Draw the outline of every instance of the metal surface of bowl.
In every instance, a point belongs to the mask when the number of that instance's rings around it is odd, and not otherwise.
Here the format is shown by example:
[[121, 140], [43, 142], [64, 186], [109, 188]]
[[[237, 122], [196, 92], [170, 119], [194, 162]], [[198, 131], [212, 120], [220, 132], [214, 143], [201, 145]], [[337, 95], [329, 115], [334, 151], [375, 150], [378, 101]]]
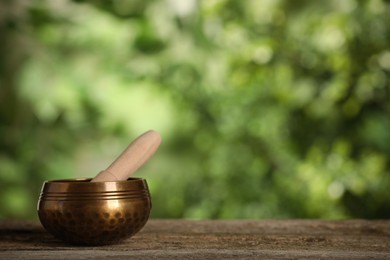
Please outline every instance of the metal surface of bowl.
[[79, 245], [105, 245], [117, 243], [137, 233], [147, 222], [151, 208], [151, 200], [146, 180], [139, 178], [131, 178], [126, 181], [106, 182], [90, 182], [91, 179], [75, 179], [46, 181], [43, 185], [37, 208], [40, 221], [47, 231], [57, 238], [69, 243]]

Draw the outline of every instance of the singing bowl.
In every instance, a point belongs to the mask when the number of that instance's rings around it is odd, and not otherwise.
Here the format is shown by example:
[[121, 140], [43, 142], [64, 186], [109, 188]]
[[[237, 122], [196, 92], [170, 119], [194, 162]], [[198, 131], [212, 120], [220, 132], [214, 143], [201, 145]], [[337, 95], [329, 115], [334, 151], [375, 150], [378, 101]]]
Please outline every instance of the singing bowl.
[[55, 237], [70, 244], [91, 246], [115, 244], [136, 234], [146, 223], [149, 217], [151, 206], [151, 200], [146, 180], [139, 178], [130, 178], [126, 181], [104, 182], [90, 182], [91, 179], [75, 179], [46, 181], [43, 185], [37, 207], [38, 214], [40, 221], [45, 229]]

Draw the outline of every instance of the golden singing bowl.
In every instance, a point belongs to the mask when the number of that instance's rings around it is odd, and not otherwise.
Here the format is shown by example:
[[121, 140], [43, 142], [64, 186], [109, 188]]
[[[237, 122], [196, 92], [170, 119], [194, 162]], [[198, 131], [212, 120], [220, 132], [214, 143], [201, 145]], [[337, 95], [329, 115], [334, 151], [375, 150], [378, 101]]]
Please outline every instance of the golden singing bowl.
[[151, 200], [146, 180], [139, 178], [131, 178], [126, 181], [108, 182], [90, 182], [91, 179], [75, 179], [46, 181], [43, 185], [37, 208], [40, 221], [47, 231], [57, 238], [69, 243], [79, 245], [105, 245], [117, 243], [134, 235], [145, 225], [148, 219], [151, 208]]

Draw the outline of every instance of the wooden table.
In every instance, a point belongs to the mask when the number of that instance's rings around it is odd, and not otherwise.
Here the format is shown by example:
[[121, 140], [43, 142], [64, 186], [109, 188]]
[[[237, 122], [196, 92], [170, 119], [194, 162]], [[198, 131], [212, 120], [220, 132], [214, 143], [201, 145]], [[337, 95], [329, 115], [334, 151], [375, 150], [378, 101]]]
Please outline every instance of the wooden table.
[[156, 259], [390, 259], [390, 220], [379, 220], [375, 221], [359, 220], [338, 221], [304, 220], [218, 221], [158, 220], [150, 220], [140, 233], [118, 245], [98, 247], [76, 247], [65, 244], [55, 239], [44, 230], [38, 222], [0, 221], [0, 259]]

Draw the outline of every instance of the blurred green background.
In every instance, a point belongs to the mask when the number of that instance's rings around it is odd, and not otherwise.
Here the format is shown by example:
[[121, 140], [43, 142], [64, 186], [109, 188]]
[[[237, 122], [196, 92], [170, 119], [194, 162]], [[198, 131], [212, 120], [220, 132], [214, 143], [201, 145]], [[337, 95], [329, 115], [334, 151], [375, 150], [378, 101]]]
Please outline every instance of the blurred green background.
[[163, 136], [163, 144], [156, 156], [135, 175], [148, 180], [153, 198], [153, 217], [202, 219], [209, 218], [390, 218], [390, 2], [382, 0], [332, 0], [328, 1], [286, 0], [158, 0], [14, 1], [0, 0], [0, 218], [35, 219], [36, 204], [43, 181], [49, 179], [91, 177], [107, 166], [136, 136], [150, 129], [158, 130]]

